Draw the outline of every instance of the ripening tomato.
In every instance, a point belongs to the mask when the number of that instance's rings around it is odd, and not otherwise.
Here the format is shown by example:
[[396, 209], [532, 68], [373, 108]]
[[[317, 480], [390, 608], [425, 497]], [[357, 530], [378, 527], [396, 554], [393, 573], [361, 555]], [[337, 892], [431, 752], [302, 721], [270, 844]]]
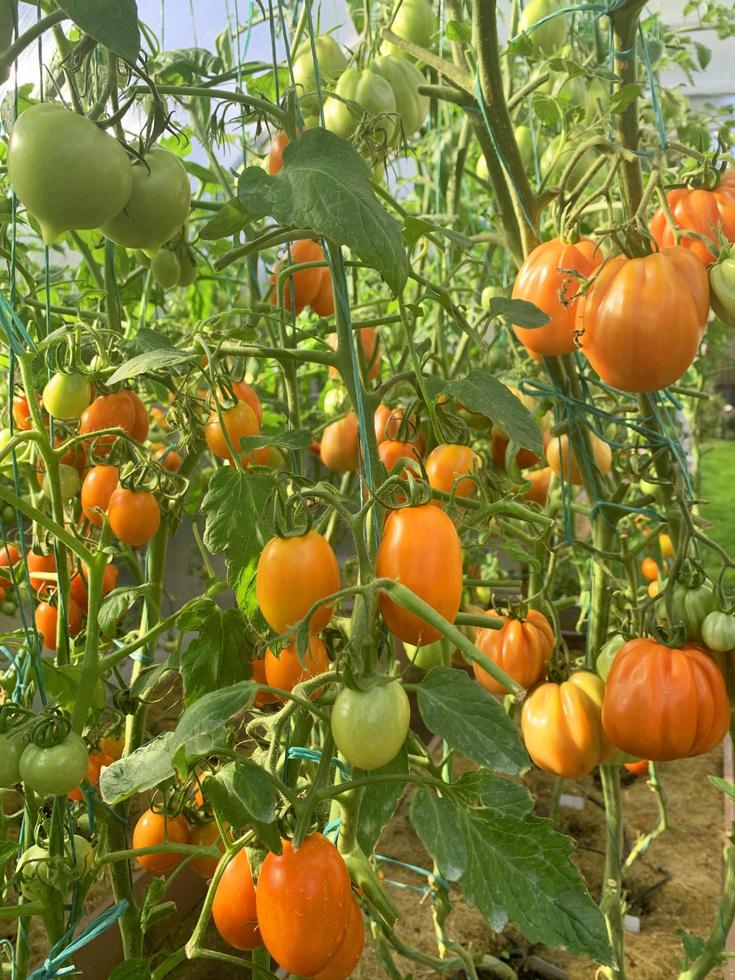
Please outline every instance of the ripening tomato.
[[[303, 656], [303, 664], [298, 658], [296, 640], [275, 654], [268, 647], [264, 660], [265, 679], [269, 685], [290, 692], [297, 684], [328, 671], [331, 666], [325, 645], [317, 635], [310, 634], [308, 647]], [[316, 698], [320, 692], [316, 691], [311, 698]]]
[[[224, 845], [216, 821], [212, 820], [205, 823], [196, 824], [190, 829], [189, 844], [205, 846], [217, 844], [220, 852], [224, 854]], [[218, 864], [218, 858], [200, 856], [192, 859], [190, 866], [195, 873], [205, 879], [210, 879], [214, 874]]]
[[131, 433], [132, 437], [139, 443], [145, 442], [148, 436], [149, 424], [148, 412], [143, 401], [135, 392], [130, 389], [124, 389], [120, 393], [128, 398], [133, 407], [134, 413], [133, 427]]
[[731, 613], [713, 610], [704, 618], [701, 628], [701, 639], [708, 649], [717, 653], [725, 653], [735, 649], [735, 616]]
[[[125, 391], [121, 391], [112, 394], [99, 396], [82, 412], [79, 433], [85, 435], [111, 428], [119, 428], [132, 437], [136, 429], [137, 417], [136, 406]], [[106, 456], [116, 437], [112, 435], [99, 436], [94, 441], [94, 449], [98, 456]]]
[[217, 885], [212, 905], [212, 916], [216, 927], [223, 940], [236, 949], [251, 950], [261, 947], [263, 943], [259, 928], [256, 907], [256, 893], [246, 849], [244, 848], [235, 854], [226, 867]]
[[182, 463], [182, 456], [174, 449], [164, 449], [157, 452], [155, 456], [156, 460], [160, 462], [167, 471], [172, 472], [178, 472]]
[[119, 480], [119, 472], [118, 467], [110, 465], [96, 465], [90, 469], [84, 479], [81, 490], [81, 505], [84, 515], [93, 525], [101, 527], [113, 493], [117, 488]]
[[544, 683], [533, 690], [524, 702], [521, 715], [521, 730], [526, 747], [532, 760], [539, 768], [566, 778], [577, 778], [587, 774], [613, 754], [614, 748], [603, 729], [601, 714], [604, 684], [599, 675], [586, 671], [580, 671], [572, 674], [565, 683]]
[[[222, 423], [217, 412], [213, 411], [205, 426], [204, 434], [207, 445], [212, 453], [221, 458], [232, 462], [233, 458], [229, 443], [236, 452], [241, 451], [241, 438], [258, 435], [260, 427], [255, 412], [247, 403], [240, 401], [235, 406], [221, 410]], [[241, 462], [248, 462], [251, 457], [249, 453], [242, 453]]]
[[[378, 445], [378, 455], [386, 470], [390, 475], [400, 460], [417, 461], [420, 457], [415, 443], [390, 439], [386, 439]], [[411, 471], [416, 477], [420, 478], [420, 469], [416, 466], [409, 466], [405, 469]], [[406, 471], [402, 474], [406, 479]]]
[[331, 714], [331, 728], [337, 748], [351, 766], [367, 770], [378, 769], [393, 760], [403, 746], [409, 731], [411, 710], [407, 694], [399, 680], [392, 680], [386, 683], [377, 684], [365, 690], [343, 687], [336, 697]]
[[255, 414], [259, 428], [262, 423], [263, 412], [262, 405], [258, 396], [254, 389], [244, 380], [230, 382], [233, 392], [239, 401], [243, 402], [251, 408]]
[[[500, 629], [477, 629], [475, 645], [487, 658], [495, 663], [515, 680], [528, 689], [546, 676], [546, 668], [551, 659], [555, 643], [554, 631], [546, 617], [536, 610], [531, 609], [524, 618], [514, 618], [489, 610], [487, 616], [502, 619], [505, 625]], [[476, 678], [482, 687], [494, 694], [508, 694], [507, 689], [477, 663], [473, 662], [472, 666]]]
[[79, 418], [84, 410], [89, 406], [91, 399], [91, 384], [87, 377], [77, 372], [67, 373], [59, 371], [54, 374], [44, 387], [42, 399], [44, 407], [49, 414], [58, 419], [66, 420]]
[[[574, 453], [569, 453], [569, 437], [565, 434], [556, 437], [552, 437], [546, 447], [546, 458], [551, 470], [565, 482], [579, 485], [583, 484], [583, 473]], [[612, 464], [612, 451], [610, 445], [595, 434], [590, 431], [589, 436], [594, 459], [594, 463], [601, 474], [606, 474], [610, 471]]]
[[[166, 842], [177, 844], [188, 844], [190, 836], [190, 827], [185, 817], [181, 814], [175, 816], [148, 809], [140, 816], [133, 831], [132, 844], [134, 850], [156, 846]], [[156, 853], [137, 855], [136, 862], [147, 870], [159, 874], [170, 870], [178, 864], [182, 857], [182, 852], [161, 851]]]
[[312, 976], [309, 980], [347, 980], [353, 973], [362, 956], [365, 938], [363, 916], [359, 905], [353, 896], [346, 935], [336, 954], [332, 957], [324, 968]]
[[[20, 552], [16, 545], [12, 543], [0, 546], [0, 568], [9, 568], [16, 565], [20, 560], [21, 557]], [[0, 586], [7, 588], [13, 585], [10, 575], [0, 574]]]
[[312, 976], [322, 970], [337, 953], [345, 939], [354, 900], [347, 871], [342, 857], [332, 843], [320, 834], [312, 832], [297, 851], [289, 840], [284, 840], [282, 854], [268, 853], [261, 868], [256, 893], [257, 917], [265, 946], [279, 965], [289, 972], [304, 977]]
[[416, 421], [412, 416], [404, 425], [405, 413], [402, 406], [393, 408], [381, 403], [374, 413], [374, 423], [376, 439], [378, 446], [385, 440], [400, 440], [402, 436], [407, 441], [413, 438], [416, 433]]
[[[36, 628], [41, 636], [45, 647], [50, 650], [55, 651], [57, 646], [57, 624], [59, 612], [58, 607], [43, 601], [36, 608], [34, 617]], [[82, 625], [82, 613], [77, 603], [70, 599], [67, 605], [67, 628], [70, 636], [75, 636], [80, 632]]]
[[[295, 313], [299, 313], [309, 305], [316, 296], [322, 284], [322, 267], [311, 267], [299, 269], [291, 273], [282, 281], [283, 303], [285, 311], [291, 311], [293, 301]], [[290, 266], [325, 261], [322, 247], [315, 241], [305, 239], [290, 243], [289, 255], [275, 264], [272, 279], [275, 285], [274, 302], [278, 303], [278, 288], [279, 272], [283, 264]]]
[[320, 444], [321, 459], [325, 466], [337, 472], [353, 472], [357, 470], [359, 463], [359, 434], [357, 417], [354, 412], [348, 412], [343, 418], [329, 424], [323, 431]]
[[[481, 458], [470, 447], [456, 444], [441, 444], [434, 448], [427, 458], [425, 466], [429, 482], [432, 488], [461, 497], [466, 497], [476, 490], [476, 482], [465, 474], [477, 473], [481, 466]], [[432, 501], [440, 506], [441, 501]]]
[[[380, 341], [377, 333], [373, 327], [365, 327], [358, 331], [359, 340], [368, 380], [372, 381], [376, 379], [380, 373], [381, 367]], [[338, 334], [332, 333], [327, 339], [330, 346], [336, 351], [338, 344]], [[339, 371], [335, 368], [330, 366], [329, 373], [330, 377], [339, 377]]]
[[[693, 252], [706, 266], [715, 261], [719, 250], [719, 236], [723, 236], [729, 242], [735, 242], [735, 170], [730, 170], [723, 175], [715, 189], [695, 188], [676, 188], [667, 194], [668, 208], [677, 228], [684, 231], [691, 231], [711, 241], [710, 247], [698, 238], [680, 237], [678, 245]], [[665, 211], [661, 206], [652, 219], [650, 227], [651, 234], [661, 250], [677, 244], [674, 230], [671, 226]]]
[[27, 568], [31, 587], [44, 595], [58, 586], [56, 559], [52, 551], [46, 554], [31, 550], [27, 555]]
[[[378, 577], [391, 579], [404, 585], [452, 624], [459, 609], [462, 592], [462, 557], [460, 541], [454, 524], [444, 511], [429, 504], [399, 509], [390, 513], [385, 522], [382, 539], [376, 556], [376, 572]], [[392, 600], [387, 593], [381, 593], [379, 603], [382, 616], [389, 630], [405, 642], [418, 646], [433, 642], [440, 638], [440, 633], [418, 616], [405, 609]]]
[[267, 161], [267, 169], [269, 174], [273, 175], [279, 172], [283, 166], [283, 151], [290, 141], [286, 131], [282, 130], [276, 133], [272, 140], [269, 150]]
[[[265, 662], [264, 658], [257, 658], [252, 660], [251, 664], [252, 672], [252, 679], [258, 683], [263, 684], [268, 684], [266, 675]], [[261, 708], [266, 705], [278, 702], [278, 697], [267, 691], [260, 690], [256, 695], [254, 704], [257, 708]]]
[[25, 395], [18, 394], [13, 396], [13, 404], [12, 413], [15, 424], [20, 430], [29, 431], [32, 427], [32, 421], [28, 401]]
[[576, 312], [576, 324], [583, 353], [602, 380], [610, 386], [629, 392], [650, 392], [675, 383], [692, 364], [704, 332], [709, 309], [709, 284], [706, 268], [692, 252], [678, 245], [661, 252], [632, 260], [621, 254], [605, 263], [578, 304]]
[[524, 499], [536, 502], [543, 507], [547, 502], [552, 472], [551, 466], [547, 466], [540, 469], [529, 471], [523, 474], [524, 478], [529, 481], [531, 485], [524, 491], [523, 495]]
[[329, 268], [326, 267], [321, 270], [322, 274], [320, 286], [315, 296], [310, 303], [312, 309], [318, 316], [326, 318], [333, 316], [335, 307], [334, 304], [334, 294], [331, 274]]
[[161, 515], [159, 503], [154, 494], [148, 491], [135, 491], [118, 486], [110, 498], [108, 509], [108, 518], [111, 529], [120, 542], [136, 547], [140, 547], [148, 543], [155, 535], [160, 524]]
[[633, 756], [658, 761], [666, 761], [695, 756], [711, 750], [725, 737], [730, 723], [730, 706], [724, 680], [716, 664], [702, 651], [693, 646], [671, 649], [646, 638], [636, 638], [625, 644], [618, 652], [608, 675], [602, 717], [605, 732], [617, 747]]
[[513, 326], [515, 334], [528, 350], [541, 355], [555, 355], [573, 352], [575, 348], [575, 299], [582, 280], [589, 278], [602, 261], [602, 255], [591, 240], [583, 239], [574, 244], [567, 244], [557, 237], [536, 247], [527, 258], [519, 270], [513, 287], [512, 298], [530, 301], [550, 317], [549, 322], [540, 328], [531, 329]]
[[[339, 568], [334, 550], [323, 536], [312, 530], [305, 534], [283, 538], [275, 536], [265, 545], [259, 559], [256, 575], [256, 596], [263, 616], [274, 631], [281, 633], [300, 622], [314, 603], [338, 591], [340, 587]], [[333, 606], [321, 606], [313, 614], [309, 624], [312, 632], [317, 632], [325, 627], [331, 618]]]
[[657, 580], [660, 576], [659, 566], [653, 557], [648, 556], [643, 558], [641, 565], [641, 572], [644, 578], [650, 582]]

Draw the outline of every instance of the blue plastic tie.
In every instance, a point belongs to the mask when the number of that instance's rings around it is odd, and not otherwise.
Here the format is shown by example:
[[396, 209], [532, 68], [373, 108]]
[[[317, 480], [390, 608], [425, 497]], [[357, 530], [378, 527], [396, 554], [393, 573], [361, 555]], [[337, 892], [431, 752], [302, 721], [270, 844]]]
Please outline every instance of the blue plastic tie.
[[29, 976], [28, 980], [54, 980], [58, 977], [66, 976], [79, 972], [73, 965], [61, 966], [65, 961], [112, 926], [128, 908], [127, 900], [122, 900], [95, 919], [77, 938], [67, 945], [69, 934], [63, 937], [50, 951], [41, 968], [35, 971]]

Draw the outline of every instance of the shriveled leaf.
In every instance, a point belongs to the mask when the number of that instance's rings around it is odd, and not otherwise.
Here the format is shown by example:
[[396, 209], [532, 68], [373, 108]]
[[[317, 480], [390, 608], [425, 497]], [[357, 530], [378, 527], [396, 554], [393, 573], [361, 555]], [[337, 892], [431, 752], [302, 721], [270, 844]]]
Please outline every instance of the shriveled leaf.
[[58, 6], [75, 22], [79, 28], [129, 63], [134, 63], [137, 59], [140, 49], [140, 37], [136, 0], [59, 0]]
[[174, 733], [166, 732], [127, 756], [117, 760], [103, 770], [100, 778], [99, 787], [102, 798], [108, 805], [113, 805], [129, 798], [136, 794], [150, 790], [174, 775], [172, 760], [172, 749]]

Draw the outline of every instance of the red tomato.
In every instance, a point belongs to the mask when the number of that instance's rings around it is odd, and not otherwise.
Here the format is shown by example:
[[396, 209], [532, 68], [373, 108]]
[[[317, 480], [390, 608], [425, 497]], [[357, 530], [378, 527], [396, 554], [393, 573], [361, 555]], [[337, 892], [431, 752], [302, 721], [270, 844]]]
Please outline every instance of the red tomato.
[[[133, 831], [132, 845], [133, 849], [139, 849], [156, 846], [166, 841], [177, 844], [185, 844], [189, 842], [190, 832], [189, 824], [183, 815], [171, 816], [148, 808], [138, 820]], [[163, 873], [170, 870], [178, 864], [182, 857], [182, 852], [160, 852], [136, 856], [136, 862], [149, 871], [156, 873]]]
[[[35, 622], [36, 628], [41, 636], [45, 647], [55, 652], [57, 644], [57, 624], [59, 612], [57, 607], [43, 601], [35, 608]], [[75, 636], [80, 632], [82, 625], [82, 613], [77, 603], [70, 599], [67, 610], [67, 627], [70, 636]]]
[[[678, 244], [689, 250], [708, 266], [714, 261], [719, 253], [718, 239], [721, 234], [730, 243], [735, 242], [735, 171], [731, 170], [724, 174], [717, 187], [711, 190], [700, 188], [677, 188], [667, 194], [667, 203], [675, 224], [681, 230], [694, 232], [712, 241], [712, 248], [698, 238], [681, 237]], [[661, 250], [677, 244], [675, 234], [669, 223], [665, 210], [661, 206], [656, 212], [650, 226], [651, 234]]]
[[[553, 629], [545, 616], [532, 608], [523, 619], [508, 617], [490, 609], [486, 615], [503, 620], [504, 626], [500, 629], [477, 629], [475, 645], [487, 658], [495, 663], [515, 680], [528, 689], [546, 676], [546, 668], [552, 657], [555, 641]], [[478, 664], [473, 662], [473, 671], [481, 686], [492, 693], [500, 695], [508, 693], [506, 689]]]
[[261, 947], [263, 943], [259, 928], [256, 907], [256, 894], [246, 850], [243, 848], [232, 858], [222, 875], [216, 889], [212, 906], [212, 916], [220, 936], [230, 945], [240, 950], [251, 950]]
[[53, 589], [58, 588], [58, 582], [56, 560], [52, 551], [45, 555], [35, 551], [30, 551], [27, 555], [27, 566], [30, 585], [42, 595], [46, 595]]
[[[0, 567], [7, 568], [14, 566], [19, 562], [21, 557], [19, 549], [11, 542], [6, 545], [0, 547]], [[0, 574], [0, 585], [6, 588], [12, 586], [12, 581], [9, 575]]]
[[[314, 603], [338, 591], [340, 587], [340, 574], [336, 556], [328, 541], [314, 530], [306, 534], [286, 538], [272, 537], [260, 554], [256, 576], [256, 596], [263, 616], [274, 631], [281, 633], [300, 622]], [[322, 606], [311, 616], [310, 629], [316, 633], [325, 627], [331, 618], [334, 607]]]
[[161, 515], [159, 503], [154, 494], [148, 491], [133, 491], [119, 486], [110, 498], [108, 509], [108, 519], [111, 528], [118, 540], [133, 547], [140, 547], [148, 543], [155, 535], [160, 524]]
[[98, 465], [91, 468], [84, 479], [81, 491], [81, 505], [84, 515], [93, 525], [101, 527], [113, 493], [117, 488], [119, 477], [118, 467], [109, 465]]
[[[298, 684], [310, 678], [329, 671], [330, 663], [325, 645], [318, 636], [311, 634], [309, 638], [309, 644], [303, 658], [303, 666], [298, 657], [296, 641], [282, 649], [277, 655], [267, 648], [264, 660], [264, 666], [266, 682], [271, 686], [290, 692]], [[316, 691], [311, 698], [316, 698], [320, 692]]]

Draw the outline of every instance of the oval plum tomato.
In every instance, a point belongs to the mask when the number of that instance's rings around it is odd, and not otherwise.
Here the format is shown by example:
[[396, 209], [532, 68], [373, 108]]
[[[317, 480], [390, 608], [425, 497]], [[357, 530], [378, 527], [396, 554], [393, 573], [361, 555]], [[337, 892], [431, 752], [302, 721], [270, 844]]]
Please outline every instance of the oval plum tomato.
[[[531, 609], [525, 618], [511, 618], [491, 610], [486, 614], [490, 617], [502, 619], [505, 625], [500, 629], [477, 629], [475, 645], [487, 658], [495, 663], [520, 684], [528, 689], [546, 676], [546, 667], [551, 659], [555, 643], [554, 632], [548, 620], [541, 612]], [[504, 695], [509, 691], [477, 663], [473, 662], [472, 666], [476, 678], [482, 687], [494, 694]]]
[[259, 428], [262, 423], [263, 412], [262, 405], [258, 396], [254, 389], [245, 380], [231, 382], [231, 386], [233, 391], [238, 400], [248, 405], [252, 409], [256, 416], [257, 421]]
[[359, 905], [353, 896], [346, 935], [336, 954], [332, 957], [324, 968], [308, 980], [347, 980], [353, 973], [362, 956], [365, 938], [363, 916]]
[[373, 770], [388, 764], [397, 755], [404, 743], [409, 730], [411, 710], [409, 700], [403, 687], [398, 679], [362, 690], [344, 687], [336, 697], [331, 713], [331, 728], [337, 747], [349, 764], [367, 770]]
[[637, 761], [624, 763], [624, 768], [630, 773], [636, 776], [648, 775], [650, 763], [648, 759], [642, 759]]
[[[358, 334], [368, 380], [372, 381], [376, 379], [380, 372], [381, 368], [380, 345], [378, 334], [373, 327], [367, 327], [359, 330]], [[327, 339], [330, 346], [333, 350], [337, 349], [338, 343], [337, 334], [332, 332]], [[339, 373], [335, 367], [329, 367], [329, 375], [334, 378], [339, 377]]]
[[[93, 786], [98, 785], [102, 767], [110, 764], [112, 760], [101, 751], [89, 753], [87, 768], [85, 776], [86, 782]], [[67, 793], [68, 798], [75, 801], [80, 801], [84, 798], [84, 794], [81, 784]]]
[[[509, 442], [508, 437], [497, 426], [493, 426], [492, 433], [492, 453], [495, 463], [504, 469], [506, 465], [506, 453]], [[519, 448], [515, 455], [515, 464], [521, 469], [529, 468], [537, 464], [540, 458], [537, 454], [530, 450], [525, 448]]]
[[160, 506], [154, 494], [148, 491], [137, 491], [118, 487], [111, 496], [108, 507], [108, 518], [111, 529], [119, 541], [134, 547], [140, 547], [148, 543], [154, 536], [159, 528], [161, 517]]
[[[711, 190], [703, 188], [676, 188], [667, 194], [668, 209], [677, 228], [684, 231], [692, 231], [713, 243], [709, 246], [699, 238], [680, 237], [678, 244], [692, 252], [706, 265], [715, 261], [719, 250], [719, 237], [724, 236], [728, 242], [735, 242], [735, 169], [724, 173], [717, 187]], [[661, 251], [677, 244], [675, 232], [669, 223], [667, 213], [660, 206], [651, 221], [650, 232]]]
[[[275, 536], [266, 544], [259, 558], [256, 575], [256, 597], [263, 616], [276, 633], [281, 633], [300, 622], [314, 603], [338, 591], [340, 587], [340, 574], [336, 555], [328, 541], [314, 530], [305, 534], [286, 538]], [[309, 625], [313, 633], [323, 629], [332, 617], [333, 606], [322, 606], [313, 613]]]
[[29, 431], [32, 427], [32, 421], [28, 401], [25, 395], [18, 394], [13, 396], [13, 404], [12, 413], [15, 424], [20, 430]]
[[119, 393], [126, 395], [133, 406], [134, 412], [134, 420], [131, 435], [137, 442], [142, 443], [146, 441], [148, 435], [149, 423], [148, 412], [143, 401], [135, 392], [130, 389], [125, 389]]
[[530, 482], [530, 486], [523, 492], [524, 499], [538, 503], [541, 507], [545, 506], [547, 501], [552, 473], [552, 467], [548, 466], [540, 469], [529, 471], [523, 474], [524, 479]]
[[[182, 814], [174, 816], [148, 809], [140, 816], [133, 831], [132, 844], [134, 850], [156, 846], [166, 842], [177, 844], [188, 844], [190, 836], [190, 826]], [[156, 853], [137, 855], [136, 862], [147, 870], [159, 874], [170, 870], [178, 864], [182, 857], [182, 852], [161, 851]]]
[[[0, 568], [9, 568], [16, 565], [21, 559], [20, 551], [14, 543], [9, 543], [0, 547]], [[9, 575], [0, 573], [0, 586], [7, 588], [12, 586], [12, 581]]]
[[701, 627], [701, 636], [704, 643], [710, 650], [721, 653], [732, 651], [735, 647], [735, 618], [732, 614], [714, 610], [705, 617]]
[[619, 651], [608, 674], [602, 717], [605, 732], [617, 747], [633, 756], [658, 761], [666, 761], [695, 756], [706, 752], [718, 745], [728, 731], [730, 720], [730, 706], [724, 680], [716, 664], [702, 651], [692, 646], [673, 650], [645, 637], [628, 641]]
[[27, 553], [27, 568], [31, 587], [43, 595], [54, 589], [58, 586], [58, 579], [55, 555], [51, 552], [45, 555], [34, 550]]
[[302, 113], [306, 115], [317, 115], [319, 108], [319, 93], [324, 98], [325, 88], [330, 88], [347, 66], [347, 58], [339, 44], [331, 35], [323, 34], [314, 38], [316, 57], [319, 69], [320, 85], [318, 90], [316, 80], [316, 71], [310, 42], [303, 43], [296, 50], [293, 63], [293, 77]]
[[564, 16], [558, 16], [544, 22], [534, 29], [534, 25], [546, 17], [561, 9], [565, 5], [558, 0], [530, 0], [523, 9], [518, 25], [519, 31], [528, 32], [532, 43], [537, 53], [548, 56], [559, 50], [567, 39], [567, 24]]
[[[36, 628], [41, 636], [45, 647], [50, 650], [55, 651], [57, 647], [57, 624], [59, 612], [58, 608], [42, 600], [36, 608], [34, 616]], [[74, 600], [70, 598], [67, 608], [67, 628], [70, 636], [75, 636], [80, 632], [82, 625], [82, 613], [80, 608]]]
[[[260, 427], [255, 413], [251, 407], [244, 402], [240, 401], [230, 408], [221, 409], [222, 423], [216, 411], [212, 412], [205, 426], [204, 434], [207, 445], [212, 453], [221, 458], [232, 462], [233, 458], [228, 439], [233, 449], [237, 452], [241, 450], [240, 440], [245, 437], [257, 435]], [[249, 453], [242, 453], [241, 462], [248, 462], [251, 457]]]
[[731, 251], [716, 264], [711, 266], [709, 271], [710, 291], [710, 304], [715, 314], [726, 326], [735, 327], [735, 259]]
[[387, 440], [398, 440], [402, 438], [409, 441], [416, 433], [416, 423], [413, 417], [404, 424], [405, 414], [403, 406], [392, 408], [381, 403], [374, 413], [374, 422], [376, 441], [378, 445]]
[[348, 874], [342, 856], [328, 839], [317, 833], [311, 833], [296, 851], [290, 841], [284, 839], [282, 854], [268, 853], [261, 868], [256, 893], [257, 917], [265, 946], [279, 965], [291, 973], [305, 977], [312, 976], [322, 970], [338, 952], [346, 936], [353, 900]]
[[481, 468], [481, 459], [470, 447], [456, 444], [440, 444], [432, 450], [426, 461], [426, 471], [431, 488], [462, 497], [468, 496], [477, 488], [474, 479], [466, 478], [466, 474], [475, 473]]
[[[112, 428], [119, 428], [132, 437], [136, 427], [137, 414], [135, 405], [126, 392], [122, 391], [111, 394], [98, 396], [82, 413], [79, 432], [83, 435], [89, 435], [102, 430]], [[94, 439], [94, 451], [101, 456], [107, 455], [116, 437], [110, 434]]]
[[[432, 47], [433, 37], [437, 27], [436, 15], [430, 0], [403, 0], [393, 6], [394, 13], [390, 22], [390, 30], [396, 35], [427, 49]], [[403, 51], [386, 40], [381, 45], [380, 51], [382, 55], [404, 55]]]
[[259, 928], [256, 907], [256, 893], [248, 858], [247, 851], [243, 848], [235, 854], [226, 867], [217, 885], [212, 905], [212, 916], [218, 931], [223, 940], [236, 949], [249, 950], [261, 947], [263, 943]]
[[607, 385], [629, 392], [650, 392], [675, 383], [692, 364], [704, 332], [709, 309], [709, 286], [706, 268], [692, 252], [680, 246], [674, 246], [662, 252], [635, 259], [617, 256], [604, 264], [577, 306], [576, 323], [582, 350], [593, 368]]
[[599, 764], [607, 760], [614, 753], [614, 747], [607, 738], [601, 722], [601, 713], [604, 684], [597, 674], [586, 671], [580, 671], [572, 674], [568, 680], [560, 684], [544, 683], [534, 689], [524, 702], [521, 715], [521, 731], [529, 756], [539, 768], [566, 778], [577, 778], [589, 773]]
[[[309, 305], [316, 296], [322, 284], [322, 267], [310, 267], [294, 271], [282, 280], [283, 304], [285, 310], [291, 311], [293, 299], [295, 314], [299, 313]], [[278, 303], [278, 289], [279, 271], [283, 265], [299, 265], [304, 263], [323, 262], [324, 256], [321, 246], [313, 240], [305, 239], [291, 243], [289, 254], [274, 267], [273, 277], [275, 302]]]
[[[569, 452], [569, 437], [565, 434], [550, 439], [546, 447], [546, 459], [551, 470], [565, 482], [579, 485], [583, 484], [583, 472], [577, 461], [575, 454]], [[593, 452], [594, 462], [602, 475], [609, 473], [612, 465], [612, 451], [610, 445], [599, 437], [593, 432], [589, 432], [589, 437]]]
[[326, 267], [321, 270], [322, 274], [320, 286], [315, 296], [310, 303], [312, 309], [318, 316], [326, 318], [333, 316], [335, 307], [334, 304], [334, 294], [331, 274], [329, 268]]
[[73, 373], [66, 373], [58, 371], [54, 374], [44, 387], [42, 399], [43, 405], [47, 412], [53, 417], [64, 420], [79, 418], [84, 410], [89, 406], [91, 399], [91, 385], [89, 379], [77, 372]]
[[[325, 645], [317, 635], [310, 634], [308, 648], [303, 655], [303, 663], [299, 660], [296, 641], [281, 649], [277, 655], [267, 648], [264, 660], [265, 679], [269, 685], [290, 692], [297, 684], [328, 671], [331, 666]], [[315, 698], [319, 692], [315, 692], [311, 698]]]
[[649, 556], [643, 558], [641, 565], [641, 573], [648, 582], [657, 580], [660, 576], [660, 569], [655, 559]]
[[117, 488], [119, 480], [119, 472], [118, 467], [110, 465], [96, 465], [90, 469], [83, 481], [81, 492], [81, 506], [84, 514], [91, 524], [101, 527], [113, 493]]
[[174, 449], [165, 449], [165, 448], [156, 453], [155, 459], [160, 462], [167, 471], [172, 472], [178, 472], [182, 464], [182, 456]]
[[372, 59], [371, 68], [389, 82], [392, 88], [403, 135], [408, 137], [418, 132], [422, 128], [428, 113], [429, 99], [419, 93], [419, 87], [426, 83], [421, 71], [403, 55], [386, 55]]
[[269, 174], [273, 175], [279, 172], [283, 166], [283, 151], [290, 141], [286, 131], [282, 130], [276, 133], [271, 142], [267, 159], [267, 169]]
[[[268, 684], [266, 675], [265, 660], [261, 658], [252, 659], [251, 665], [252, 671], [252, 679], [260, 684]], [[278, 702], [278, 697], [267, 691], [260, 690], [256, 695], [254, 704], [257, 708], [261, 708], [266, 705]]]
[[359, 462], [359, 441], [357, 417], [354, 412], [348, 412], [344, 417], [326, 426], [322, 434], [320, 446], [321, 459], [325, 466], [337, 472], [353, 472], [357, 470]]
[[[194, 825], [191, 829], [188, 842], [194, 845], [207, 846], [217, 844], [220, 852], [224, 854], [224, 843], [221, 838], [216, 821], [212, 820], [208, 822]], [[214, 874], [219, 862], [217, 858], [202, 856], [193, 858], [189, 865], [196, 874], [205, 879], [210, 879]]]
[[[420, 457], [415, 443], [390, 439], [386, 439], [378, 445], [378, 455], [386, 470], [390, 474], [396, 466], [400, 460], [418, 461]], [[419, 467], [407, 465], [405, 469], [411, 471], [417, 478], [421, 475]], [[404, 479], [407, 474], [404, 472]]]
[[166, 248], [161, 248], [151, 261], [150, 272], [154, 281], [165, 290], [177, 286], [182, 274], [182, 267], [178, 256], [173, 250]]
[[[404, 585], [452, 624], [459, 609], [462, 592], [462, 558], [460, 542], [454, 524], [444, 511], [428, 503], [391, 512], [385, 522], [382, 539], [376, 556], [376, 572], [378, 577], [391, 579]], [[438, 640], [441, 634], [418, 616], [401, 607], [385, 593], [381, 593], [379, 600], [380, 610], [388, 629], [405, 642], [420, 646]]]
[[541, 355], [553, 355], [573, 352], [575, 348], [575, 299], [582, 280], [589, 278], [602, 261], [602, 256], [592, 241], [584, 238], [575, 244], [567, 244], [556, 238], [535, 247], [518, 271], [511, 298], [530, 301], [550, 317], [549, 322], [540, 328], [530, 329], [514, 326], [514, 333], [527, 349]]
[[335, 89], [335, 96], [327, 99], [324, 105], [324, 127], [344, 139], [349, 139], [356, 131], [365, 117], [375, 131], [374, 143], [387, 149], [397, 132], [398, 110], [395, 94], [388, 80], [372, 68], [361, 69], [353, 67], [345, 70], [340, 76]]
[[88, 751], [84, 742], [78, 734], [70, 731], [67, 736], [55, 745], [44, 747], [31, 743], [27, 745], [20, 759], [19, 768], [21, 780], [32, 790], [42, 796], [63, 796], [76, 788], [85, 776], [88, 765]]

